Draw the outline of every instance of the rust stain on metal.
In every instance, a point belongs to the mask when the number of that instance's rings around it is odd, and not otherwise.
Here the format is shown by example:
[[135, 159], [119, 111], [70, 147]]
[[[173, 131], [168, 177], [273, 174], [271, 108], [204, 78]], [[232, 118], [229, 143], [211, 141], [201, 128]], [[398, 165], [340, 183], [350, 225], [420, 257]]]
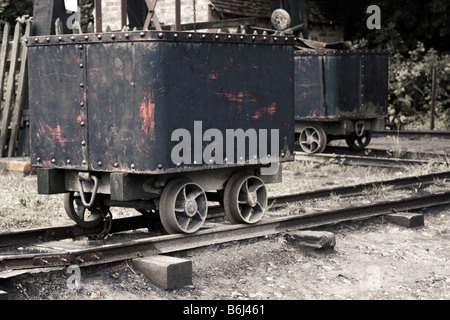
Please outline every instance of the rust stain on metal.
[[257, 119], [261, 119], [259, 118], [266, 116], [264, 115], [269, 115], [271, 116], [275, 114], [277, 109], [276, 107], [276, 103], [275, 102], [271, 104], [272, 105], [262, 107], [258, 109], [252, 117], [252, 118]]
[[218, 78], [218, 74], [216, 73], [211, 73], [212, 74], [209, 74], [207, 79], [209, 80], [207, 81], [217, 80]]
[[53, 128], [46, 124], [47, 131], [46, 133], [50, 136], [54, 137], [59, 143], [61, 146], [62, 147], [64, 148], [66, 143], [70, 140], [67, 139], [62, 137], [61, 128], [58, 122], [56, 128]]
[[152, 92], [146, 92], [146, 96], [140, 107], [140, 116], [142, 123], [142, 129], [145, 133], [145, 134], [150, 136], [150, 141], [156, 141], [155, 132], [155, 117], [154, 119], [155, 111], [155, 105], [153, 102], [154, 96]]
[[232, 102], [236, 102], [240, 103], [247, 102], [256, 102], [256, 98], [247, 92], [239, 92], [236, 94], [229, 92], [219, 92], [215, 95], [224, 96], [228, 101]]
[[320, 110], [316, 109], [312, 109], [314, 110], [311, 110], [308, 116], [308, 117], [312, 118], [315, 118], [324, 116], [324, 113]]

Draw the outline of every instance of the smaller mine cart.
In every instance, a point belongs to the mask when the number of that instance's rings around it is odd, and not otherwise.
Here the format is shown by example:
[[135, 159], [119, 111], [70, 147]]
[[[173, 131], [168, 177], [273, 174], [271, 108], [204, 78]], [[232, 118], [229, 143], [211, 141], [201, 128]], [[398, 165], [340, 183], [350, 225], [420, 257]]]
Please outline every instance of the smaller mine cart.
[[384, 120], [387, 114], [388, 62], [388, 55], [386, 51], [380, 50], [300, 50], [295, 52], [295, 129], [297, 140], [304, 152], [311, 153], [322, 152], [329, 141], [337, 139], [345, 139], [349, 147], [356, 150], [362, 150], [369, 144], [371, 137], [371, 132], [384, 129]]

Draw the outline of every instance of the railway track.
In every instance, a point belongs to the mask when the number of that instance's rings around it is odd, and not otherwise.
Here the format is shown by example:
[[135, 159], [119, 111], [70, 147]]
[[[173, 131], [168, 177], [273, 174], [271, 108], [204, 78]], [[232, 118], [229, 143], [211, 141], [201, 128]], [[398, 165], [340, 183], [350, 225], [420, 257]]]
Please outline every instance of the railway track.
[[387, 130], [383, 131], [374, 131], [372, 132], [372, 136], [381, 136], [392, 135], [408, 137], [415, 136], [419, 137], [430, 136], [437, 137], [450, 138], [450, 131], [425, 130]]
[[64, 267], [74, 264], [81, 266], [89, 266], [131, 259], [144, 256], [159, 254], [164, 254], [216, 244], [258, 237], [295, 230], [312, 228], [346, 221], [363, 219], [390, 213], [394, 211], [403, 211], [450, 204], [450, 192], [410, 198], [394, 201], [387, 201], [369, 205], [341, 209], [311, 214], [268, 219], [252, 225], [223, 225], [202, 230], [192, 234], [173, 234], [127, 241], [115, 244], [95, 245], [82, 245], [65, 247], [61, 245], [49, 244], [47, 248], [53, 252], [13, 255], [8, 255], [0, 257], [0, 277], [8, 277], [8, 275], [30, 271], [27, 269]]
[[[266, 219], [258, 224], [250, 225], [209, 224], [210, 227], [190, 235], [182, 234], [155, 236], [123, 241], [116, 243], [90, 242], [65, 242], [60, 240], [69, 238], [93, 236], [102, 232], [101, 228], [90, 230], [83, 229], [77, 226], [70, 226], [47, 228], [8, 232], [0, 234], [0, 246], [5, 254], [0, 255], [0, 278], [4, 278], [34, 270], [48, 270], [48, 268], [63, 268], [72, 264], [87, 266], [125, 260], [148, 255], [168, 253], [215, 244], [263, 236], [276, 233], [282, 233], [290, 230], [311, 228], [340, 222], [367, 218], [397, 211], [408, 210], [450, 204], [450, 192], [436, 194], [410, 198], [397, 201], [387, 201], [374, 204], [310, 214]], [[328, 197], [331, 193], [343, 196], [352, 196], [360, 194], [364, 190], [375, 185], [392, 185], [396, 188], [406, 188], [419, 185], [428, 185], [439, 179], [446, 179], [450, 178], [450, 172], [376, 182], [347, 187], [333, 188], [270, 198], [273, 207], [310, 199]], [[113, 220], [111, 233], [155, 226], [157, 220], [142, 216], [136, 216]], [[25, 253], [25, 250], [8, 254], [8, 247], [29, 246], [38, 252]], [[212, 206], [209, 211], [209, 215], [216, 218], [222, 215], [221, 208], [217, 206]]]
[[[297, 161], [312, 161], [320, 163], [326, 163], [332, 161], [342, 164], [364, 166], [370, 166], [386, 168], [405, 168], [406, 166], [421, 165], [428, 163], [428, 160], [422, 160], [406, 159], [382, 157], [366, 156], [344, 154], [346, 150], [344, 150], [344, 153], [338, 152], [343, 150], [337, 150], [337, 153], [328, 153], [308, 154], [300, 152], [296, 152], [295, 157]], [[328, 151], [334, 150], [340, 147], [333, 147]], [[435, 161], [438, 163], [446, 164], [446, 162], [442, 161], [443, 162]]]
[[[269, 205], [274, 208], [290, 203], [329, 197], [331, 194], [343, 197], [356, 196], [361, 195], [364, 190], [380, 186], [391, 186], [395, 189], [415, 188], [419, 185], [423, 187], [431, 184], [438, 180], [443, 180], [450, 179], [450, 171], [446, 172], [434, 173], [417, 176], [378, 181], [355, 185], [329, 188], [273, 197], [269, 197]], [[26, 245], [31, 243], [60, 240], [71, 238], [96, 236], [104, 231], [102, 226], [90, 229], [82, 228], [77, 225], [68, 225], [70, 226], [49, 227], [15, 231], [0, 233], [0, 248], [3, 247], [17, 245]], [[124, 218], [114, 219], [110, 232], [113, 233], [144, 228], [154, 229], [158, 227], [159, 218], [156, 215], [152, 216], [143, 216], [142, 215]], [[208, 217], [212, 219], [222, 217], [224, 214], [221, 206], [210, 206], [208, 210]]]

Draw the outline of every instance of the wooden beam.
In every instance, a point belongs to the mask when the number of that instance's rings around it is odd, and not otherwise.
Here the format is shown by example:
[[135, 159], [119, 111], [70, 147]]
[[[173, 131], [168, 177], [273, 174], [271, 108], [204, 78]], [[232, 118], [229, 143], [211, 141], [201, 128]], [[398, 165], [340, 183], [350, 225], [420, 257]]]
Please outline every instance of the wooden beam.
[[175, 31], [181, 31], [181, 2], [180, 0], [176, 0], [175, 3]]
[[[213, 21], [203, 22], [199, 22], [195, 23], [196, 29], [210, 29], [230, 27], [235, 27], [255, 25], [259, 19], [251, 17], [253, 18], [244, 18], [230, 19]], [[180, 31], [193, 30], [194, 28], [194, 23], [189, 23], [185, 24], [181, 24]], [[175, 27], [172, 25], [165, 25], [161, 27], [164, 30], [171, 30]], [[153, 26], [150, 30], [155, 29]]]
[[97, 33], [101, 33], [102, 31], [102, 13], [101, 0], [95, 0], [95, 19], [96, 23], [95, 30]]
[[123, 31], [124, 26], [128, 25], [127, 24], [127, 0], [121, 0], [121, 14], [122, 24], [121, 28]]
[[157, 3], [157, 0], [145, 0], [146, 4], [147, 4], [148, 12], [144, 25], [143, 29], [145, 30], [149, 29], [150, 24], [153, 19], [154, 25], [156, 30], [162, 30], [162, 28], [155, 12], [155, 8]]

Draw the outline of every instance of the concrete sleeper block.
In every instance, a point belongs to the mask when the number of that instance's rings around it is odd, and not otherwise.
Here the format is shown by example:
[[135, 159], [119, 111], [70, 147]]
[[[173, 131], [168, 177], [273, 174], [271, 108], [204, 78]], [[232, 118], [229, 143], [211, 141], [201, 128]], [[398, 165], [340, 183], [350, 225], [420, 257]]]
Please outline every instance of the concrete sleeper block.
[[294, 241], [301, 245], [311, 247], [318, 249], [327, 248], [333, 248], [336, 244], [335, 236], [333, 233], [324, 231], [299, 230], [297, 231], [293, 231], [288, 233], [293, 237]]
[[422, 214], [410, 213], [405, 213], [401, 213], [389, 214], [385, 216], [385, 219], [389, 222], [409, 228], [418, 227], [424, 226], [424, 215]]
[[9, 300], [9, 297], [7, 292], [0, 290], [0, 300]]
[[155, 285], [163, 289], [174, 289], [183, 287], [192, 284], [192, 261], [184, 259], [161, 255], [157, 255], [136, 259], [133, 260], [133, 267], [138, 271], [142, 273]]

